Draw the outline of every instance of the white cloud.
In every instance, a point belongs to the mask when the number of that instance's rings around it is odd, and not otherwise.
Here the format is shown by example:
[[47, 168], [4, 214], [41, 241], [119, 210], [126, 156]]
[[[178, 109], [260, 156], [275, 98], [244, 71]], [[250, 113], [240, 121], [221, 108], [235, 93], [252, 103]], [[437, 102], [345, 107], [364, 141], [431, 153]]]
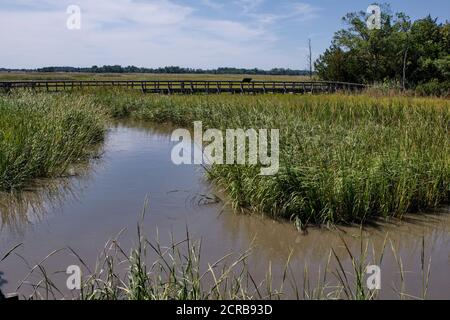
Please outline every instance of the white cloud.
[[291, 16], [295, 16], [299, 17], [303, 20], [309, 20], [317, 17], [320, 10], [321, 9], [317, 7], [306, 3], [297, 3], [293, 4]]
[[265, 2], [265, 0], [235, 0], [235, 4], [239, 6], [243, 9], [243, 13], [246, 14], [254, 12], [259, 6]]
[[[245, 13], [263, 25], [268, 25], [281, 22], [281, 21], [294, 19], [298, 22], [304, 22], [309, 21], [317, 17], [320, 10], [320, 8], [306, 3], [296, 2], [297, 3], [292, 3], [284, 8], [283, 13], [260, 13], [254, 10], [250, 10]], [[242, 1], [248, 1], [246, 0], [239, 0]]]
[[[296, 57], [288, 58], [274, 44], [277, 39], [273, 31], [256, 17], [243, 21], [236, 21], [203, 17], [196, 15], [196, 8], [166, 0], [139, 1], [133, 0], [77, 0], [71, 1], [82, 8], [82, 28], [78, 31], [71, 31], [66, 28], [66, 2], [54, 0], [35, 0], [31, 6], [29, 1], [17, 0], [13, 1], [5, 0], [5, 4], [0, 8], [1, 67], [34, 67], [54, 65], [64, 65], [81, 66], [109, 64], [135, 65], [147, 67], [173, 65], [208, 68], [222, 66], [235, 66], [269, 68], [278, 65], [296, 67]], [[307, 15], [314, 11], [308, 6], [298, 6], [294, 12], [288, 15]], [[249, 1], [240, 0], [241, 4], [251, 11], [261, 4], [262, 0]], [[268, 19], [274, 21], [282, 17], [276, 16]], [[215, 4], [211, 0], [207, 0], [204, 4]]]
[[214, 0], [200, 0], [200, 1], [204, 6], [217, 10], [221, 9], [225, 6], [224, 5], [223, 3], [220, 3]]

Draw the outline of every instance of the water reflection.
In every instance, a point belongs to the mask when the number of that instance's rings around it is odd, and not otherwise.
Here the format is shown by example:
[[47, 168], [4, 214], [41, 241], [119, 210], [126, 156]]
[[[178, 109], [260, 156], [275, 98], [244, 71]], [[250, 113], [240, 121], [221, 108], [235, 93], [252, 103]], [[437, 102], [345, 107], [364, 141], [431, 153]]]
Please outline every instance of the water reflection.
[[256, 244], [264, 250], [264, 254], [268, 255], [268, 258], [274, 261], [286, 256], [288, 252], [292, 251], [297, 255], [315, 260], [322, 258], [333, 246], [344, 253], [343, 240], [353, 249], [357, 249], [360, 244], [360, 239], [369, 240], [374, 244], [376, 251], [380, 251], [385, 241], [386, 237], [398, 245], [399, 250], [411, 250], [418, 248], [424, 237], [427, 245], [434, 246], [443, 239], [450, 240], [450, 209], [446, 207], [440, 209], [435, 212], [421, 215], [413, 215], [406, 217], [402, 220], [392, 219], [367, 226], [361, 229], [357, 226], [353, 227], [341, 227], [319, 228], [313, 227], [308, 229], [308, 235], [301, 235], [289, 222], [276, 222], [260, 217], [241, 215], [224, 214], [221, 218], [224, 227], [232, 238], [238, 239], [245, 237], [249, 243], [254, 239]]
[[78, 201], [82, 198], [84, 189], [95, 172], [95, 167], [101, 160], [100, 154], [103, 152], [102, 146], [98, 145], [93, 152], [96, 156], [88, 162], [77, 164], [68, 169], [66, 176], [55, 179], [39, 179], [34, 181], [26, 188], [20, 191], [6, 192], [0, 192], [0, 235], [23, 235], [26, 229], [46, 220], [46, 215], [61, 211], [65, 205]]

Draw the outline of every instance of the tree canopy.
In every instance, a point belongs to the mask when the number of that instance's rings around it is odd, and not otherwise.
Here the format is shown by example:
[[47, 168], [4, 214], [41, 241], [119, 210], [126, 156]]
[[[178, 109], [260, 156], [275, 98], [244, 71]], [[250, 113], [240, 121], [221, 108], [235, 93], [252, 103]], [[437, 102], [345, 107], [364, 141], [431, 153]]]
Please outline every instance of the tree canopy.
[[349, 13], [342, 19], [347, 27], [335, 33], [331, 46], [323, 53], [315, 63], [316, 71], [321, 79], [365, 83], [377, 83], [384, 82], [395, 83], [413, 88], [418, 85], [433, 82], [448, 82], [450, 78], [450, 22], [439, 23], [437, 19], [430, 16], [414, 21], [404, 13], [398, 13], [392, 14], [389, 5], [381, 5], [381, 28], [371, 30], [366, 26], [367, 13], [363, 12]]

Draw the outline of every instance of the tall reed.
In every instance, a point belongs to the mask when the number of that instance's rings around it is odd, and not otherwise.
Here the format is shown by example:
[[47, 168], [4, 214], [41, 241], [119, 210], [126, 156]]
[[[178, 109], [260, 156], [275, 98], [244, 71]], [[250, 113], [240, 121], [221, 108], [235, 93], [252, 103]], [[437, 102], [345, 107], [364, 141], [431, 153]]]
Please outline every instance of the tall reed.
[[104, 117], [95, 109], [95, 105], [87, 98], [80, 96], [37, 94], [29, 92], [22, 92], [11, 95], [0, 97], [0, 190], [8, 191], [28, 187], [34, 178], [58, 177], [65, 174], [70, 165], [89, 158], [93, 151], [92, 147], [103, 139], [105, 128]]
[[[165, 246], [157, 239], [152, 241], [144, 235], [139, 222], [137, 229], [137, 243], [128, 251], [120, 243], [120, 238], [125, 230], [109, 240], [105, 245], [94, 267], [86, 262], [76, 251], [69, 247], [53, 251], [35, 265], [29, 265], [25, 258], [18, 254], [30, 267], [30, 271], [18, 285], [17, 290], [19, 294], [26, 286], [32, 289], [25, 294], [21, 294], [21, 298], [37, 300], [46, 299], [117, 300], [275, 300], [286, 299], [309, 300], [373, 300], [380, 299], [381, 291], [367, 288], [367, 267], [375, 264], [383, 270], [383, 256], [388, 253], [387, 246], [388, 236], [379, 252], [375, 252], [375, 246], [360, 236], [360, 252], [353, 252], [342, 238], [342, 244], [345, 248], [345, 254], [339, 255], [332, 247], [325, 266], [311, 271], [307, 266], [302, 270], [293, 268], [290, 256], [280, 274], [274, 274], [270, 266], [265, 276], [256, 279], [248, 263], [253, 254], [252, 248], [242, 253], [229, 254], [214, 262], [203, 261], [201, 241], [192, 240], [187, 228], [185, 238], [180, 241], [173, 239], [169, 245]], [[59, 287], [55, 279], [62, 271], [50, 272], [45, 267], [46, 262], [57, 255], [66, 253], [74, 256], [78, 261], [78, 265], [85, 270], [81, 280], [81, 289], [70, 291], [63, 287]], [[431, 257], [427, 265], [425, 258], [427, 253], [424, 242], [419, 254], [422, 261], [421, 276], [422, 282], [421, 296], [415, 296], [407, 292], [405, 274], [401, 258], [391, 242], [391, 253], [398, 265], [400, 277], [400, 287], [391, 289], [398, 294], [399, 299], [427, 299], [430, 288], [429, 284], [431, 265]], [[20, 243], [2, 255], [0, 263], [21, 248]], [[392, 288], [381, 287], [386, 292]], [[372, 248], [371, 257], [368, 251]]]

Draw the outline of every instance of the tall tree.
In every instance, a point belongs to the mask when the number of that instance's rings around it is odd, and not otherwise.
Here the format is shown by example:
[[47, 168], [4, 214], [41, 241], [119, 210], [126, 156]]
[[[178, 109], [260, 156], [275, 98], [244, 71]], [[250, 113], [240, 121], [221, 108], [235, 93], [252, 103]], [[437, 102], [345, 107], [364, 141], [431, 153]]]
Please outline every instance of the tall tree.
[[381, 28], [372, 30], [367, 27], [366, 22], [367, 16], [366, 12], [349, 13], [343, 19], [347, 27], [335, 33], [331, 47], [324, 52], [315, 63], [315, 67], [318, 74], [322, 79], [370, 83], [390, 81], [400, 84], [404, 87], [432, 81], [448, 81], [450, 56], [449, 49], [449, 23], [440, 24], [430, 16], [413, 22], [405, 13], [392, 14], [388, 5], [382, 5]]

